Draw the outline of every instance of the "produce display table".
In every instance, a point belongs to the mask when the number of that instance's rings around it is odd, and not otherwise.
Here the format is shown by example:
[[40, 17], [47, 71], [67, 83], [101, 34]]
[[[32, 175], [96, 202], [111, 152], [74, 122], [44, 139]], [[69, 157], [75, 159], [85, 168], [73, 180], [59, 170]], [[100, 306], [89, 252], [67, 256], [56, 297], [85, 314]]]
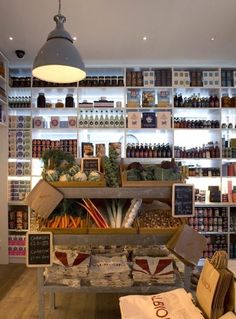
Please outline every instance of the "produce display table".
[[[177, 229], [128, 228], [110, 228], [106, 229], [90, 228], [85, 229], [71, 230], [66, 229], [62, 230], [58, 230], [46, 229], [53, 233], [53, 245], [60, 245], [76, 246], [81, 245], [115, 245], [119, 246], [126, 245], [141, 245], [146, 246], [151, 245], [165, 245]], [[39, 309], [39, 318], [44, 319], [45, 311], [45, 306], [44, 295], [50, 292], [51, 300], [51, 306], [55, 308], [55, 293], [59, 291], [62, 292], [73, 292], [86, 293], [90, 292], [97, 293], [141, 294], [150, 294], [173, 289], [179, 287], [185, 287], [188, 291], [190, 288], [191, 267], [185, 266], [184, 276], [183, 281], [178, 272], [176, 282], [172, 284], [140, 285], [136, 285], [129, 287], [104, 287], [82, 286], [78, 288], [74, 288], [60, 285], [55, 285], [45, 284], [43, 273], [45, 268], [38, 268]], [[172, 193], [172, 189], [171, 185], [164, 184], [157, 187], [147, 188], [142, 187], [100, 188], [85, 188], [63, 187], [58, 187], [58, 190], [63, 194], [64, 198], [74, 199], [87, 198], [93, 199], [112, 198], [131, 198], [156, 199], [171, 204]]]
[[[54, 245], [94, 245], [92, 244], [101, 245], [140, 245], [165, 245], [176, 230], [168, 230], [158, 229], [154, 230], [134, 229], [90, 229], [94, 233], [82, 234], [78, 232], [69, 233], [66, 231], [61, 232], [61, 230], [53, 231], [53, 239]], [[190, 285], [191, 267], [185, 266], [184, 278], [182, 282], [179, 274], [177, 274], [177, 281], [173, 284], [147, 285], [137, 285], [129, 287], [101, 287], [82, 286], [79, 288], [75, 288], [59, 285], [50, 285], [44, 283], [44, 275], [43, 277], [44, 268], [38, 268], [38, 280], [39, 302], [39, 319], [45, 319], [45, 294], [50, 292], [51, 303], [51, 307], [55, 307], [55, 293], [59, 291], [61, 292], [98, 293], [108, 293], [131, 294], [148, 294], [159, 293], [163, 291], [167, 291], [179, 287], [183, 287], [188, 290], [190, 289]]]

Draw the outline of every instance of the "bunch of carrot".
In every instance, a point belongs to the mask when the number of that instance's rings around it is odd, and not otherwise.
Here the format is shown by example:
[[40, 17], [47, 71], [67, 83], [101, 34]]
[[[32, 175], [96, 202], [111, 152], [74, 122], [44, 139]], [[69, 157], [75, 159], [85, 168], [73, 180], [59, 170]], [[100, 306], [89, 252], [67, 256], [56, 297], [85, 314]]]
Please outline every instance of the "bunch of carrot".
[[67, 229], [72, 229], [81, 228], [85, 227], [86, 223], [86, 220], [78, 216], [74, 217], [70, 215], [66, 214], [62, 215], [56, 215], [52, 218], [47, 220], [45, 224], [46, 227], [56, 229], [54, 228]]
[[82, 199], [84, 203], [84, 204], [78, 202], [78, 204], [84, 208], [90, 215], [94, 221], [96, 223], [97, 227], [102, 228], [109, 228], [109, 226], [104, 218], [100, 212], [90, 199]]

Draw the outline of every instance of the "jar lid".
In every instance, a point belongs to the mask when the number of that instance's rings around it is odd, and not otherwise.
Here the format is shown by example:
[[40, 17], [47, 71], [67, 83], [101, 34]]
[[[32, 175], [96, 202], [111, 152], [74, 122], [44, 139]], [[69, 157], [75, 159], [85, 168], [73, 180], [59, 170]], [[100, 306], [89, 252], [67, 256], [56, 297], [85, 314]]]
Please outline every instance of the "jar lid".
[[39, 95], [43, 95], [45, 94], [41, 92], [40, 94], [39, 92]]
[[65, 95], [68, 97], [73, 97], [73, 94], [69, 94]]

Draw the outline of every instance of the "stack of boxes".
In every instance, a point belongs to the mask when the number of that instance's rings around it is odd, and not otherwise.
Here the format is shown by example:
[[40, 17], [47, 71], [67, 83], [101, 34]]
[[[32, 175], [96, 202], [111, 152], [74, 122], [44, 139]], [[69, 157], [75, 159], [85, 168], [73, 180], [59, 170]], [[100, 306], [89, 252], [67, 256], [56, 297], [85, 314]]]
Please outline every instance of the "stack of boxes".
[[203, 82], [203, 87], [219, 87], [220, 85], [220, 76], [219, 71], [204, 71], [202, 72]]
[[173, 80], [173, 86], [176, 87], [189, 87], [190, 85], [190, 72], [188, 71], [174, 71]]

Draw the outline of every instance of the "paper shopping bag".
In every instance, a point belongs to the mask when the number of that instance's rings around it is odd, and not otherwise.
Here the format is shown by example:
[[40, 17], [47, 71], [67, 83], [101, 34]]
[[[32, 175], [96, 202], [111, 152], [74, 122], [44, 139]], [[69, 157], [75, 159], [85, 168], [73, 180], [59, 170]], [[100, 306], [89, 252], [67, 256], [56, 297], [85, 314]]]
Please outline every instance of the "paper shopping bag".
[[197, 287], [196, 296], [199, 306], [205, 314], [207, 318], [212, 319], [216, 319], [223, 315], [226, 311], [232, 310], [233, 306], [232, 299], [232, 292], [231, 292], [233, 280], [233, 274], [227, 269], [217, 269], [212, 265], [208, 259], [207, 259], [202, 270]]

